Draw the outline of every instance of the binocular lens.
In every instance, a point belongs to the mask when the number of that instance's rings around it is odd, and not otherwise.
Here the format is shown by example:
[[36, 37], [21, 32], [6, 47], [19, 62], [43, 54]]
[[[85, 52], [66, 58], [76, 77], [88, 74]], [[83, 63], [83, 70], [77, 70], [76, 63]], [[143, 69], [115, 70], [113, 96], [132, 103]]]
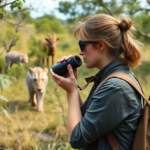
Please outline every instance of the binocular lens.
[[73, 69], [80, 67], [82, 64], [82, 62], [79, 56], [76, 55], [70, 58], [69, 59], [57, 64], [53, 65], [51, 68], [55, 74], [57, 74], [61, 76], [66, 75], [64, 74], [68, 73], [67, 65], [70, 64], [71, 65]]

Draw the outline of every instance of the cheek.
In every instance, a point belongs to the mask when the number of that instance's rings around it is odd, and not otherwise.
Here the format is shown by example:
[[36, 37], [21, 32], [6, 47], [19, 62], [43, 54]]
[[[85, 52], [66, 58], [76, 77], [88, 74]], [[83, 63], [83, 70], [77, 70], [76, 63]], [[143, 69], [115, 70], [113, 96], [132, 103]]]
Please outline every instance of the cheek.
[[89, 47], [86, 47], [84, 52], [85, 52], [86, 55], [91, 55], [92, 54], [92, 50], [91, 46], [87, 46]]
[[85, 53], [85, 55], [90, 58], [91, 57], [97, 54], [95, 54], [96, 52], [96, 50], [92, 47], [94, 46], [90, 45], [86, 48]]
[[30, 82], [33, 86], [34, 82], [32, 79], [31, 80], [30, 78]]

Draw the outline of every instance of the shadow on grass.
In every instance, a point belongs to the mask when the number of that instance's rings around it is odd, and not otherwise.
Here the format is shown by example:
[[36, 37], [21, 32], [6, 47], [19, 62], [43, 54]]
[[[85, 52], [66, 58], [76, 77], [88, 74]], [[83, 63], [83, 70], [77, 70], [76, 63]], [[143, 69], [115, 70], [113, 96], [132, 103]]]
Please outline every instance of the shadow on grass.
[[9, 111], [9, 113], [15, 113], [19, 111], [28, 111], [26, 110], [31, 111], [37, 112], [37, 107], [35, 106], [36, 107], [31, 107], [31, 103], [27, 101], [18, 101], [20, 100], [16, 101], [18, 100], [14, 101], [9, 100], [8, 102], [2, 102], [2, 104], [3, 108]]

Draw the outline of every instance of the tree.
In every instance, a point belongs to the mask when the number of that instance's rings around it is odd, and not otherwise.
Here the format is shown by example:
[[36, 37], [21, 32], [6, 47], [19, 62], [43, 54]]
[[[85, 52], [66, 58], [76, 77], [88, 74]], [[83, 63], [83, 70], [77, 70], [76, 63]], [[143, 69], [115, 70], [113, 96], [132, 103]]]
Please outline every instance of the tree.
[[[144, 13], [147, 15], [147, 18], [144, 18], [149, 20], [150, 18], [150, 7], [147, 6], [150, 6], [150, 0], [146, 0], [145, 3], [145, 7], [142, 7], [142, 1], [134, 0], [120, 0], [122, 1], [115, 0], [111, 0], [107, 1], [103, 0], [87, 0], [89, 1], [83, 0], [76, 0], [73, 2], [68, 2], [60, 1], [59, 4], [58, 10], [62, 13], [69, 16], [68, 21], [74, 21], [76, 17], [77, 18], [80, 19], [81, 17], [85, 17], [85, 16], [94, 14], [103, 13], [109, 14], [113, 16], [125, 15], [129, 16], [135, 20], [136, 21], [138, 17]], [[142, 17], [141, 24], [142, 25], [144, 25], [142, 29], [140, 28], [138, 31], [138, 33], [145, 37], [150, 38], [150, 33], [147, 32], [147, 29], [145, 32], [145, 24], [142, 23], [142, 20], [144, 23], [144, 19]], [[75, 8], [77, 9], [74, 9]]]
[[[0, 53], [1, 56], [5, 51], [8, 52], [10, 51], [13, 46], [15, 46], [20, 36], [18, 32], [25, 27], [25, 22], [27, 17], [29, 17], [29, 13], [25, 13], [25, 11], [31, 9], [29, 8], [21, 8], [23, 7], [23, 3], [25, 3], [25, 0], [15, 0], [11, 2], [9, 2], [6, 0], [0, 0], [0, 16], [1, 26], [0, 30], [1, 34], [0, 41], [0, 47], [3, 47], [3, 49]], [[5, 8], [7, 6], [9, 6], [11, 10], [10, 11], [6, 11]], [[12, 17], [13, 19], [13, 20], [11, 19]]]
[[36, 58], [35, 63], [36, 66], [40, 66], [41, 67], [42, 62], [41, 62], [43, 57], [47, 57], [46, 58], [49, 56], [43, 52], [42, 53], [43, 44], [42, 46], [42, 41], [40, 40], [38, 40], [33, 36], [32, 35], [28, 41], [28, 47], [30, 51], [28, 54], [29, 58], [33, 57]]
[[[6, 0], [0, 0], [0, 19], [1, 19], [7, 22], [6, 18], [11, 14], [23, 11], [25, 11], [27, 8], [22, 9], [23, 3], [24, 2], [26, 1], [24, 0], [15, 0], [11, 2], [9, 2]], [[5, 10], [5, 7], [9, 5], [11, 9], [11, 11], [9, 11], [9, 12]], [[17, 10], [13, 10], [16, 8], [17, 8]]]
[[34, 21], [35, 26], [37, 30], [37, 31], [47, 33], [53, 33], [53, 32], [57, 33], [61, 33], [63, 31], [60, 21], [55, 17], [54, 16], [45, 14], [44, 16], [39, 18]]
[[[4, 51], [9, 52], [11, 48], [15, 45], [19, 37], [18, 34], [17, 36], [20, 27], [22, 27], [22, 24], [25, 18], [25, 17], [22, 18], [20, 13], [28, 9], [24, 8], [26, 9], [22, 9], [22, 3], [26, 1], [25, 0], [21, 1], [22, 0], [15, 0], [11, 2], [9, 2], [6, 0], [0, 0], [0, 20], [1, 22], [4, 21], [6, 24], [3, 26], [2, 27], [2, 23], [1, 23], [1, 28], [0, 47], [4, 47], [4, 48], [0, 53], [0, 55], [2, 55]], [[2, 90], [8, 88], [10, 85], [11, 81], [10, 76], [2, 74], [0, 74], [0, 89], [1, 91], [0, 96], [0, 100], [7, 101], [8, 101], [7, 98], [2, 95]], [[17, 19], [17, 23], [13, 23], [8, 21], [8, 19], [12, 13], [13, 15], [14, 13], [18, 13], [17, 14], [19, 18]], [[5, 8], [8, 5], [10, 5], [11, 11], [6, 11]], [[12, 26], [13, 26], [13, 30], [12, 28], [7, 28], [5, 31], [4, 28], [5, 25], [6, 28], [8, 24]], [[7, 116], [7, 111], [0, 105], [0, 107]], [[17, 10], [13, 10], [16, 8], [17, 8]], [[5, 32], [4, 34], [2, 33]]]

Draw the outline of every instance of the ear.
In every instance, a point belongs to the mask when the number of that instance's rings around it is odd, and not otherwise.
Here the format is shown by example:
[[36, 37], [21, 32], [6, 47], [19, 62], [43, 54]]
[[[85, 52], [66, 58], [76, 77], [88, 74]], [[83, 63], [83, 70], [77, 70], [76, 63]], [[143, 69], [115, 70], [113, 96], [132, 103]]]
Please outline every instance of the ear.
[[30, 75], [31, 74], [35, 72], [33, 68], [29, 68]]
[[46, 41], [49, 41], [49, 39], [45, 38]]
[[101, 52], [105, 49], [105, 43], [103, 42], [99, 42], [99, 48]]
[[48, 73], [48, 69], [46, 68], [44, 68], [43, 71], [44, 72], [47, 74]]
[[55, 39], [58, 41], [59, 39], [60, 38]]
[[51, 35], [49, 33], [48, 35], [49, 41], [51, 39]]

